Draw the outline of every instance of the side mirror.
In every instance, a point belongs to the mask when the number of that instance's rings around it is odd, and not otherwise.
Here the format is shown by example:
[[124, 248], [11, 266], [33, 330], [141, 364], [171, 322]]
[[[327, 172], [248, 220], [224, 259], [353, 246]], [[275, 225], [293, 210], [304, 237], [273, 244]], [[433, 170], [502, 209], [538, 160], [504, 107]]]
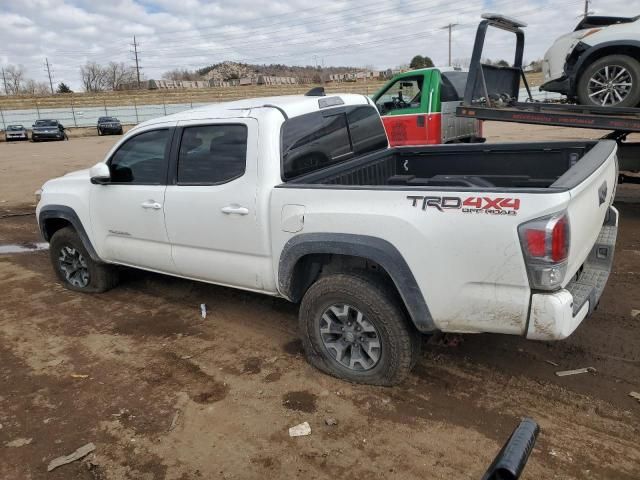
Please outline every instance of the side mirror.
[[99, 163], [90, 168], [90, 177], [91, 183], [104, 185], [110, 182], [110, 170], [108, 165], [104, 163]]

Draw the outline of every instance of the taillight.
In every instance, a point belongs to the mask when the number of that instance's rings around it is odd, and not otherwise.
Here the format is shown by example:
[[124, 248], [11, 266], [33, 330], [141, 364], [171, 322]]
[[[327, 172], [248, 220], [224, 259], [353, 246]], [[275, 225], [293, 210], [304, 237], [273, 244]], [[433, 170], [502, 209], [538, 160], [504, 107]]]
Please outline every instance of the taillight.
[[529, 279], [531, 287], [535, 289], [552, 290], [560, 288], [566, 272], [570, 241], [570, 224], [566, 212], [547, 216], [532, 220], [523, 224], [518, 227], [519, 236], [523, 251]]
[[552, 229], [551, 248], [551, 257], [554, 262], [558, 262], [566, 260], [569, 248], [568, 239], [569, 232], [568, 231], [568, 221], [566, 215], [565, 215], [558, 219]]

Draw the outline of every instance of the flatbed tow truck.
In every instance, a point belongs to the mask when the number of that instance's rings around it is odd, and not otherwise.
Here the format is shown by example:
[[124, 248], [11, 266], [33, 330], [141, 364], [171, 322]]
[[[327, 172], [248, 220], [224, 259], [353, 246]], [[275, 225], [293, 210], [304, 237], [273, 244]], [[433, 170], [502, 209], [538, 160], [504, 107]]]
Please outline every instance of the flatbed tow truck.
[[[560, 102], [544, 102], [534, 101], [522, 64], [525, 37], [523, 29], [526, 24], [505, 16], [493, 14], [484, 14], [478, 27], [463, 101], [456, 111], [456, 116], [483, 120], [605, 130], [610, 131], [602, 137], [618, 141], [618, 157], [621, 182], [629, 182], [640, 183], [640, 142], [627, 141], [629, 134], [640, 131], [640, 108], [626, 108], [577, 105]], [[482, 63], [482, 55], [487, 31], [490, 26], [513, 33], [516, 37], [515, 57], [513, 66], [504, 67]], [[521, 82], [529, 97], [523, 102], [518, 99]]]

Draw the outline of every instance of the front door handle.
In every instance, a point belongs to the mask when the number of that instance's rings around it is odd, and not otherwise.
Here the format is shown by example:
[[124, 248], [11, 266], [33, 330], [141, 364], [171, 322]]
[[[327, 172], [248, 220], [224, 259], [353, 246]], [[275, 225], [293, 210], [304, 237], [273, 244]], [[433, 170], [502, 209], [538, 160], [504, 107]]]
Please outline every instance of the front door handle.
[[226, 214], [248, 215], [250, 213], [249, 212], [248, 208], [239, 206], [237, 205], [231, 205], [221, 208], [222, 212]]
[[147, 209], [151, 209], [158, 210], [162, 208], [161, 204], [152, 200], [151, 200], [144, 202], [141, 204], [142, 208]]

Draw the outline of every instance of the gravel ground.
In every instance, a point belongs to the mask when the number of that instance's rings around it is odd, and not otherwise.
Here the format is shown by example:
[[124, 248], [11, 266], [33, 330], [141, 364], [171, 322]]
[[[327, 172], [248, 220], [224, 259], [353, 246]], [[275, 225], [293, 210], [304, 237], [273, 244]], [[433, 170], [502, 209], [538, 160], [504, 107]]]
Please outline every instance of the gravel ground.
[[[614, 270], [598, 310], [566, 342], [546, 343], [499, 335], [465, 335], [457, 346], [446, 347], [426, 337], [424, 353], [411, 377], [398, 388], [382, 388], [351, 385], [326, 376], [309, 367], [302, 357], [296, 333], [297, 307], [279, 299], [137, 271], [127, 271], [121, 286], [103, 295], [78, 295], [57, 285], [46, 251], [0, 256], [0, 478], [57, 479], [226, 479], [306, 478], [478, 479], [522, 416], [532, 416], [543, 429], [524, 476], [529, 479], [638, 479], [640, 403], [629, 396], [630, 391], [640, 391], [640, 316], [633, 318], [631, 311], [640, 309], [640, 204], [640, 187], [622, 186], [626, 202], [620, 202], [621, 224]], [[53, 143], [0, 144], [0, 244], [39, 242], [33, 216], [5, 216], [31, 212], [32, 194], [46, 179], [96, 163], [119, 137], [93, 137]], [[553, 139], [592, 134], [586, 131], [515, 125], [487, 124], [484, 133], [492, 140]], [[47, 473], [47, 464], [56, 457], [70, 453], [91, 441], [97, 449], [85, 459]], [[313, 432], [308, 437], [289, 438], [288, 427], [308, 420]], [[593, 366], [598, 373], [559, 378], [555, 370]], [[200, 318], [200, 303], [208, 305], [207, 319]], [[337, 419], [337, 425], [326, 426], [326, 418]]]

